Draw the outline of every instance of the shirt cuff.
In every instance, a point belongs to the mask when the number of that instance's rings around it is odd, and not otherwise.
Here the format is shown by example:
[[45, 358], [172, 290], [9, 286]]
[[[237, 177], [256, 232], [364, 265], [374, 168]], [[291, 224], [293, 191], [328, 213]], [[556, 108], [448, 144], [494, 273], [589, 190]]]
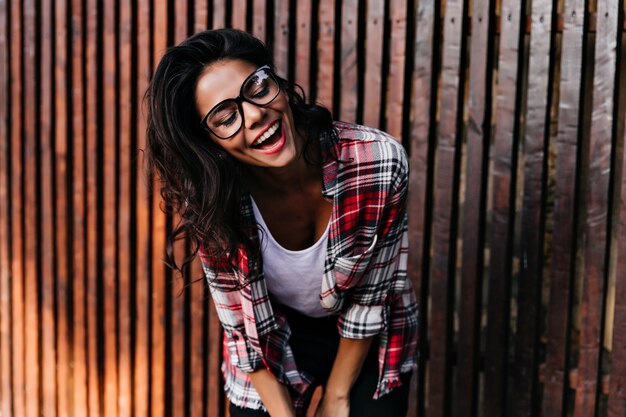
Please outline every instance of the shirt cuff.
[[344, 338], [355, 339], [363, 339], [374, 336], [380, 333], [386, 328], [387, 318], [387, 306], [383, 305], [366, 305], [352, 304], [339, 316], [338, 323], [338, 328], [340, 336]]
[[245, 337], [239, 330], [232, 330], [227, 333], [227, 345], [231, 364], [242, 370], [244, 372], [249, 373], [265, 367], [261, 357], [252, 347], [247, 337]]

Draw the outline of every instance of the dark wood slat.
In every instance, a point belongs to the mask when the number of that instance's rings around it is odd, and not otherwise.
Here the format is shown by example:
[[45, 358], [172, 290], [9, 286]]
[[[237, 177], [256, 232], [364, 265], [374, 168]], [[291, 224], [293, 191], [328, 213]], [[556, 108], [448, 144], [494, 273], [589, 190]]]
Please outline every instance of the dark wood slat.
[[10, 8], [11, 30], [10, 38], [11, 44], [11, 59], [10, 64], [11, 84], [10, 88], [11, 100], [11, 153], [10, 157], [11, 185], [11, 226], [10, 231], [12, 244], [11, 253], [11, 305], [12, 363], [11, 374], [13, 409], [14, 415], [24, 415], [25, 411], [24, 382], [24, 347], [23, 268], [24, 256], [22, 244], [24, 237], [22, 226], [23, 208], [22, 181], [23, 181], [22, 146], [22, 83], [23, 78], [22, 71], [22, 15], [20, 5], [12, 3]]
[[133, 277], [131, 269], [131, 253], [133, 245], [131, 241], [131, 217], [132, 213], [131, 200], [131, 178], [133, 174], [131, 162], [134, 150], [131, 146], [132, 125], [131, 118], [132, 107], [130, 102], [133, 100], [131, 88], [132, 70], [132, 11], [130, 2], [119, 2], [119, 27], [118, 44], [119, 62], [118, 66], [119, 88], [118, 104], [119, 130], [117, 134], [119, 143], [118, 158], [118, 204], [117, 237], [119, 289], [118, 298], [118, 350], [118, 393], [119, 417], [130, 417], [132, 412], [132, 380], [131, 357], [132, 353], [131, 338], [131, 281]]
[[303, 88], [308, 97], [310, 96], [311, 86], [310, 72], [311, 60], [311, 35], [312, 4], [311, 0], [303, 0], [298, 5], [298, 12], [296, 15], [296, 43], [295, 78], [295, 82]]
[[209, 1], [194, 1], [193, 4], [194, 15], [194, 19], [193, 32], [196, 33], [203, 31], [207, 29], [208, 21], [208, 13]]
[[[198, 258], [196, 258], [191, 265], [190, 277], [192, 282], [188, 289], [190, 296], [190, 315], [187, 319], [191, 321], [190, 328], [190, 337], [189, 350], [185, 354], [190, 356], [190, 385], [189, 390], [190, 416], [195, 417], [201, 417], [206, 415], [206, 383], [208, 378], [220, 378], [219, 374], [209, 375], [205, 374], [205, 362], [209, 359], [204, 348], [204, 333], [209, 330], [205, 328], [204, 313], [204, 305], [206, 281], [202, 279], [203, 275], [203, 271]], [[219, 334], [209, 336], [219, 338]]]
[[[166, 217], [161, 208], [160, 186], [157, 179], [153, 179], [154, 192], [152, 198], [152, 211], [153, 215], [152, 228], [152, 289], [151, 298], [152, 302], [151, 309], [151, 357], [152, 361], [151, 368], [151, 407], [152, 415], [156, 417], [166, 417], [165, 403], [167, 382], [166, 373], [165, 322], [170, 319], [165, 316], [166, 285], [166, 268], [163, 262], [165, 250]], [[153, 3], [153, 9], [154, 18], [153, 23], [153, 68], [158, 64], [167, 46], [167, 39], [166, 35], [168, 22], [167, 3]]]
[[100, 301], [98, 294], [98, 261], [100, 254], [97, 220], [98, 200], [98, 181], [99, 157], [100, 149], [98, 145], [98, 107], [100, 103], [98, 93], [98, 76], [99, 72], [98, 59], [98, 9], [97, 0], [88, 0], [86, 4], [86, 63], [85, 67], [86, 75], [86, 133], [87, 201], [86, 205], [87, 225], [87, 314], [88, 384], [88, 405], [89, 417], [101, 416], [102, 400], [100, 386], [100, 373], [98, 357], [99, 344], [98, 339], [98, 319], [97, 312]]
[[103, 14], [103, 72], [102, 76], [103, 90], [103, 123], [102, 130], [103, 140], [102, 161], [103, 179], [101, 186], [103, 191], [102, 212], [102, 225], [103, 241], [102, 256], [103, 268], [102, 272], [104, 341], [102, 341], [104, 349], [104, 417], [111, 417], [118, 416], [120, 404], [118, 354], [119, 335], [117, 331], [119, 306], [117, 302], [119, 278], [119, 272], [116, 254], [118, 250], [117, 229], [116, 231], [118, 190], [116, 186], [117, 168], [117, 152], [116, 154], [118, 132], [116, 130], [118, 100], [117, 102], [116, 75], [119, 64], [116, 57], [117, 40], [115, 24], [118, 18], [115, 11], [116, 7], [115, 0], [104, 1]]
[[0, 99], [0, 370], [0, 412], [4, 415], [10, 415], [12, 406], [11, 368], [11, 350], [12, 346], [10, 306], [11, 298], [11, 260], [9, 254], [11, 242], [9, 234], [9, 188], [11, 168], [9, 153], [9, 142], [11, 135], [10, 131], [9, 104], [12, 98], [10, 93], [9, 36], [10, 31], [9, 24], [9, 7], [7, 2], [3, 2], [0, 7], [0, 89], [5, 92]]
[[386, 110], [386, 131], [400, 141], [402, 136], [404, 89], [404, 80], [406, 49], [407, 0], [390, 0], [391, 37], [389, 55], [389, 72], [387, 78], [388, 92]]
[[[170, 299], [171, 311], [168, 318], [171, 324], [171, 333], [167, 342], [170, 346], [171, 377], [168, 383], [168, 388], [172, 394], [172, 409], [169, 415], [176, 417], [185, 415], [185, 381], [187, 376], [185, 374], [185, 322], [187, 318], [185, 315], [184, 276], [172, 270], [168, 277], [168, 288], [166, 292]], [[177, 265], [181, 264], [186, 255], [184, 240], [179, 240], [174, 247], [174, 253], [177, 260]], [[177, 214], [174, 218], [174, 224], [180, 223], [180, 218]]]
[[54, 158], [52, 122], [53, 118], [54, 100], [52, 93], [52, 87], [54, 80], [52, 39], [54, 35], [52, 30], [54, 18], [51, 1], [45, 0], [41, 2], [42, 23], [41, 30], [41, 58], [40, 69], [41, 77], [39, 85], [41, 97], [40, 111], [40, 147], [41, 169], [39, 182], [41, 189], [41, 262], [41, 318], [42, 344], [41, 348], [42, 414], [48, 416], [53, 416], [57, 414], [56, 359], [55, 332], [55, 289], [54, 285], [55, 273], [54, 266], [55, 252], [54, 205], [53, 182]]
[[317, 45], [317, 52], [319, 65], [317, 71], [317, 89], [316, 100], [323, 105], [332, 111], [333, 109], [334, 83], [334, 55], [335, 47], [334, 43], [335, 33], [335, 9], [333, 0], [320, 0], [318, 12], [319, 35]]
[[85, 157], [86, 133], [84, 99], [85, 98], [83, 68], [85, 64], [83, 57], [84, 51], [84, 35], [85, 23], [83, 19], [83, 2], [79, 0], [73, 0], [71, 5], [72, 61], [72, 90], [73, 94], [72, 109], [73, 167], [72, 177], [73, 231], [73, 249], [72, 264], [73, 286], [73, 311], [72, 324], [74, 339], [73, 348], [73, 386], [71, 387], [73, 403], [71, 407], [76, 415], [81, 413], [85, 414], [88, 408], [87, 393], [88, 382], [87, 375], [88, 366], [86, 304], [86, 206]]
[[[136, 51], [137, 57], [137, 90], [135, 99], [137, 104], [137, 129], [136, 133], [138, 150], [134, 152], [136, 167], [136, 210], [135, 214], [136, 234], [136, 241], [135, 302], [134, 307], [135, 315], [134, 386], [134, 416], [147, 416], [150, 408], [149, 402], [151, 365], [150, 358], [150, 336], [149, 331], [151, 324], [150, 310], [151, 296], [150, 290], [151, 254], [151, 200], [148, 188], [151, 179], [146, 176], [146, 168], [144, 164], [144, 152], [146, 145], [145, 107], [141, 105], [144, 93], [148, 86], [151, 72], [150, 49], [139, 46]], [[150, 0], [139, 0], [137, 4], [137, 29], [138, 45], [148, 45], [150, 41]]]
[[367, 0], [366, 13], [366, 34], [365, 54], [364, 109], [363, 116], [365, 125], [373, 127], [379, 127], [380, 123], [381, 90], [382, 80], [382, 67], [383, 39], [385, 12], [385, 2], [374, 0]]
[[426, 239], [428, 233], [425, 221], [428, 198], [427, 192], [428, 188], [430, 114], [432, 95], [436, 95], [436, 91], [431, 91], [434, 29], [435, 15], [435, 4], [433, 0], [418, 2], [415, 12], [414, 59], [412, 102], [412, 115], [410, 150], [410, 191], [408, 196], [409, 218], [409, 247], [408, 270], [417, 294], [420, 307], [419, 347], [420, 351], [417, 374], [413, 379], [414, 385], [409, 403], [409, 417], [425, 416], [426, 357], [425, 358], [428, 315], [427, 302], [427, 274], [422, 274], [429, 259], [424, 259], [424, 248], [430, 246]]
[[452, 227], [455, 221], [453, 217], [453, 207], [455, 203], [455, 183], [459, 168], [457, 164], [457, 145], [458, 89], [464, 87], [460, 84], [461, 70], [460, 66], [463, 25], [463, 3], [459, 1], [446, 3], [443, 32], [440, 117], [434, 177], [432, 240], [432, 263], [430, 267], [430, 285], [431, 305], [429, 352], [428, 415], [433, 417], [448, 416], [451, 410], [452, 365], [451, 361], [452, 333], [453, 286], [455, 233]]
[[[222, 330], [212, 299], [207, 302], [208, 309], [206, 310], [208, 314], [208, 331], [209, 333], [207, 354], [208, 364], [207, 368], [209, 377], [208, 386], [208, 415], [214, 417], [223, 415], [224, 404], [221, 383], [221, 376], [217, 379], [216, 375], [221, 375], [220, 367], [222, 359]], [[208, 290], [205, 296], [209, 297]]]
[[[615, 236], [616, 242], [615, 265], [615, 303], [612, 332], [610, 382], [607, 406], [607, 417], [623, 417], [626, 413], [626, 282], [623, 278], [626, 274], [626, 148], [622, 148], [621, 154], [617, 156], [616, 172], [620, 173], [621, 179], [617, 174], [614, 178], [616, 191], [615, 195], [619, 204], [619, 209], [615, 211], [615, 223], [616, 227]], [[622, 119], [622, 126], [626, 120], [624, 112], [625, 104], [623, 100], [626, 87], [625, 61], [626, 57], [622, 53], [618, 58], [618, 64], [620, 84], [619, 115]], [[620, 142], [624, 144], [625, 133], [623, 126], [622, 131], [618, 131]], [[623, 47], [626, 36], [622, 33], [620, 37]]]
[[247, 1], [245, 0], [232, 0], [232, 27], [241, 30], [246, 31], [246, 25], [247, 9], [246, 5]]
[[226, 26], [226, 0], [213, 0], [213, 6], [212, 11], [213, 15], [212, 28], [222, 28]]
[[341, 43], [341, 58], [340, 67], [341, 75], [340, 111], [336, 118], [347, 122], [356, 122], [358, 91], [357, 45], [358, 27], [358, 0], [345, 0], [342, 2]]
[[500, 12], [500, 39], [498, 81], [495, 113], [493, 118], [496, 122], [492, 158], [493, 171], [492, 180], [492, 194], [493, 198], [489, 239], [490, 243], [489, 272], [485, 361], [485, 390], [485, 417], [499, 417], [507, 414], [507, 360], [509, 343], [512, 249], [514, 214], [513, 200], [517, 165], [517, 142], [515, 136], [517, 79], [518, 71], [519, 38], [521, 23], [521, 3], [517, 0], [503, 0]]
[[563, 412], [563, 399], [566, 369], [567, 327], [570, 323], [569, 302], [571, 288], [570, 279], [572, 272], [573, 242], [575, 238], [574, 228], [575, 188], [576, 180], [575, 173], [579, 124], [580, 92], [580, 82], [583, 44], [582, 39], [584, 23], [584, 0], [566, 0], [563, 15], [564, 22], [562, 42], [561, 75], [559, 82], [560, 97], [558, 115], [558, 131], [555, 144], [556, 159], [555, 174], [554, 228], [551, 251], [553, 255], [550, 273], [550, 293], [548, 305], [546, 332], [548, 336], [546, 352], [544, 392], [542, 412], [545, 417], [561, 417]]
[[521, 263], [518, 293], [517, 331], [513, 391], [517, 393], [512, 400], [512, 412], [514, 417], [533, 416], [538, 414], [538, 351], [541, 292], [543, 269], [543, 249], [544, 211], [543, 204], [545, 185], [544, 179], [547, 155], [545, 153], [548, 128], [546, 117], [549, 111], [549, 95], [550, 51], [552, 2], [533, 2], [531, 11], [532, 27], [529, 54], [526, 122], [524, 140], [524, 187], [521, 214]]
[[71, 357], [71, 346], [68, 342], [70, 329], [68, 305], [70, 300], [71, 279], [68, 262], [68, 221], [69, 208], [67, 202], [69, 196], [67, 171], [68, 161], [67, 148], [69, 116], [68, 111], [68, 86], [67, 82], [68, 60], [66, 45], [67, 37], [67, 21], [66, 16], [67, 4], [65, 0], [55, 2], [54, 16], [56, 24], [55, 33], [56, 37], [54, 74], [55, 82], [55, 150], [56, 194], [55, 198], [56, 214], [55, 230], [56, 246], [56, 275], [57, 281], [56, 292], [57, 342], [57, 376], [58, 404], [59, 410], [68, 410], [71, 402], [71, 388], [69, 382], [72, 376], [70, 365]]
[[187, 27], [188, 21], [187, 17], [188, 9], [188, 2], [184, 1], [179, 1], [174, 3], [175, 10], [174, 11], [175, 24], [174, 25], [174, 44], [177, 45], [188, 37], [188, 32]]
[[23, 40], [24, 78], [23, 82], [24, 96], [24, 136], [23, 140], [24, 162], [23, 170], [24, 174], [24, 204], [23, 208], [24, 224], [24, 290], [24, 332], [25, 404], [24, 417], [32, 417], [40, 415], [39, 402], [34, 400], [30, 396], [39, 390], [39, 380], [40, 364], [38, 360], [39, 348], [38, 315], [38, 282], [37, 265], [39, 261], [37, 247], [38, 236], [37, 223], [37, 146], [36, 117], [28, 117], [37, 114], [36, 89], [36, 46], [35, 21], [37, 11], [35, 1], [27, 0], [23, 3]]
[[256, 0], [253, 2], [252, 19], [252, 33], [258, 38], [265, 42], [267, 35], [267, 27], [266, 23], [267, 19], [266, 12], [267, 14], [267, 5], [266, 0]]
[[288, 71], [289, 37], [289, 0], [276, 0], [274, 4], [274, 32], [273, 49], [275, 69], [278, 75], [287, 79]]
[[[169, 352], [166, 364], [169, 358], [170, 376], [167, 381], [167, 390], [171, 392], [172, 397], [171, 410], [168, 411], [168, 415], [174, 417], [187, 415], [185, 405], [188, 399], [186, 390], [187, 386], [186, 382], [190, 375], [186, 375], [185, 365], [186, 347], [185, 322], [189, 319], [185, 314], [184, 280], [184, 276], [174, 271], [169, 271], [168, 278], [168, 288], [166, 292], [171, 306], [168, 319], [171, 325], [171, 332], [168, 336]], [[243, 11], [241, 2], [233, 1], [233, 26], [245, 31], [245, 1], [243, 1]], [[185, 241], [181, 240], [175, 246], [174, 251], [179, 266], [186, 256]], [[174, 17], [176, 28], [186, 28], [187, 22], [186, 5], [184, 13], [179, 13], [178, 8]], [[180, 43], [186, 36], [185, 32], [177, 30], [175, 44]], [[173, 224], [177, 225], [181, 220], [179, 216], [175, 214]], [[236, 27], [235, 22], [240, 25], [243, 21], [243, 26]], [[242, 14], [244, 20], [240, 20]]]
[[492, 99], [487, 93], [492, 79], [487, 59], [493, 41], [489, 39], [491, 4], [489, 0], [472, 1], [471, 19], [472, 31], [470, 50], [468, 119], [466, 153], [465, 191], [462, 230], [463, 243], [459, 319], [458, 352], [463, 352], [458, 355], [458, 367], [456, 385], [458, 395], [455, 406], [455, 415], [460, 416], [476, 416], [478, 408], [480, 339], [480, 318], [482, 311], [482, 282], [484, 259], [485, 202], [486, 192], [485, 178], [489, 139], [491, 132], [491, 121], [487, 119], [489, 112], [488, 106]]
[[604, 280], [607, 273], [607, 227], [609, 208], [609, 186], [611, 171], [612, 136], [613, 120], [613, 105], [617, 40], [618, 10], [619, 4], [618, 0], [600, 0], [597, 4], [597, 23], [591, 131], [588, 158], [589, 171], [586, 177], [586, 219], [584, 225], [584, 271], [582, 285], [580, 344], [578, 362], [578, 383], [576, 387], [576, 401], [574, 416], [593, 416], [597, 409], [597, 390], [600, 350], [602, 346], [602, 329], [605, 294]]

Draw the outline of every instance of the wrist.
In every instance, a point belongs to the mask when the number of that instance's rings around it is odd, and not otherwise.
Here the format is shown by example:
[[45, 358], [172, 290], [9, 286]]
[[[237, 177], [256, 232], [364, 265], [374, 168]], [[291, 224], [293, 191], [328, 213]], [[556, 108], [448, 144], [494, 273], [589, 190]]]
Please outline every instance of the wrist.
[[350, 387], [340, 387], [328, 384], [324, 392], [324, 397], [329, 400], [336, 401], [348, 401], [350, 394]]

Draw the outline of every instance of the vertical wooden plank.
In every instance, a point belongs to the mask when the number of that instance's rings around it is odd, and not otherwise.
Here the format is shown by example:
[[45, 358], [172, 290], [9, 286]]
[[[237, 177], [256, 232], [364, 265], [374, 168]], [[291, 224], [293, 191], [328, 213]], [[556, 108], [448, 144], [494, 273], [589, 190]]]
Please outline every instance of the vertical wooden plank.
[[275, 69], [278, 75], [287, 79], [288, 71], [289, 37], [289, 0], [275, 0], [274, 7], [274, 40], [273, 49]]
[[222, 28], [226, 26], [226, 0], [213, 0], [213, 5], [212, 9], [213, 17], [212, 28]]
[[37, 272], [38, 256], [37, 241], [39, 240], [37, 226], [37, 134], [36, 127], [37, 121], [36, 82], [36, 47], [35, 22], [37, 10], [35, 2], [31, 0], [24, 0], [23, 18], [24, 90], [24, 202], [24, 300], [24, 335], [25, 349], [24, 353], [25, 381], [25, 417], [37, 416], [40, 412], [39, 403], [34, 397], [34, 393], [39, 393], [39, 376], [40, 366], [38, 358], [39, 352], [38, 281]]
[[389, 55], [389, 72], [387, 81], [388, 89], [386, 101], [386, 131], [399, 140], [401, 140], [403, 134], [402, 129], [403, 118], [404, 84], [405, 61], [406, 51], [407, 0], [391, 0], [390, 7], [391, 29], [391, 37]]
[[[617, 201], [619, 202], [619, 209], [615, 211], [616, 236], [615, 271], [615, 302], [611, 351], [611, 361], [609, 394], [607, 408], [607, 417], [623, 417], [626, 413], [626, 282], [623, 278], [626, 274], [626, 162], [625, 131], [617, 133], [621, 134], [616, 149], [620, 149], [621, 144], [621, 151], [616, 158], [616, 170], [621, 176], [614, 176]], [[624, 93], [626, 77], [624, 71], [626, 58], [623, 53], [618, 54], [620, 88], [618, 117], [625, 119], [625, 112]], [[618, 36], [622, 43], [618, 51], [623, 51], [626, 38], [623, 32]]]
[[334, 44], [335, 32], [335, 4], [334, 0], [320, 0], [318, 12], [319, 26], [319, 36], [317, 44], [318, 63], [317, 80], [317, 101], [332, 111], [333, 111], [334, 79], [334, 54], [335, 48]]
[[443, 23], [443, 32], [440, 119], [434, 179], [433, 211], [434, 215], [432, 226], [433, 252], [430, 274], [431, 314], [430, 328], [431, 328], [429, 372], [428, 415], [434, 417], [451, 415], [451, 378], [452, 316], [454, 287], [453, 282], [455, 258], [454, 248], [456, 245], [453, 209], [456, 203], [456, 179], [459, 171], [457, 149], [458, 139], [457, 127], [459, 89], [463, 88], [460, 80], [462, 76], [460, 67], [463, 26], [463, 1], [459, 0], [446, 1]]
[[149, 191], [149, 186], [151, 179], [146, 176], [146, 168], [144, 162], [144, 151], [146, 147], [146, 128], [145, 121], [146, 109], [143, 105], [143, 96], [148, 86], [151, 73], [151, 53], [147, 45], [150, 45], [150, 0], [139, 0], [137, 4], [137, 70], [136, 113], [137, 121], [136, 128], [137, 146], [138, 152], [133, 152], [135, 157], [136, 193], [136, 210], [135, 214], [136, 238], [135, 305], [134, 303], [135, 319], [134, 376], [134, 416], [140, 416], [149, 415], [150, 408], [149, 397], [151, 388], [150, 381], [151, 369], [150, 342], [150, 329], [151, 323], [150, 308], [151, 300], [150, 285], [152, 260], [151, 243], [151, 197]]
[[584, 224], [584, 269], [582, 286], [580, 343], [578, 362], [578, 383], [576, 387], [576, 401], [574, 415], [578, 417], [596, 415], [598, 404], [599, 357], [602, 344], [602, 330], [605, 288], [604, 283], [608, 269], [607, 260], [607, 228], [609, 208], [609, 185], [611, 170], [612, 136], [613, 126], [613, 100], [614, 96], [619, 0], [598, 0], [597, 5], [597, 23], [591, 131], [588, 157], [589, 171], [586, 181], [586, 218]]
[[[209, 358], [204, 346], [204, 332], [208, 330], [205, 326], [205, 319], [204, 302], [206, 282], [202, 279], [203, 275], [203, 271], [199, 263], [199, 259], [196, 258], [192, 264], [190, 270], [191, 283], [187, 290], [190, 294], [189, 299], [190, 304], [188, 320], [190, 321], [190, 331], [188, 351], [184, 354], [190, 356], [189, 362], [190, 372], [190, 390], [188, 400], [190, 407], [189, 415], [192, 417], [201, 417], [205, 415], [206, 411], [206, 386], [207, 378], [220, 378], [220, 374], [208, 375], [204, 372], [206, 368], [204, 364]], [[208, 336], [220, 339], [220, 333]]]
[[485, 416], [492, 417], [507, 415], [507, 360], [509, 343], [512, 247], [514, 216], [514, 201], [517, 164], [517, 153], [516, 128], [518, 60], [521, 18], [521, 3], [517, 0], [502, 0], [500, 12], [500, 40], [498, 80], [495, 115], [496, 122], [492, 155], [493, 172], [492, 185], [492, 214], [490, 236], [490, 255], [487, 309], [487, 316], [485, 367]]
[[246, 31], [246, 21], [247, 13], [246, 0], [232, 0], [232, 27], [236, 29], [240, 29], [241, 30]]
[[267, 27], [266, 22], [267, 18], [266, 14], [267, 10], [267, 0], [256, 0], [253, 2], [252, 19], [252, 34], [264, 42], [266, 41], [266, 37]]
[[68, 235], [68, 200], [69, 196], [67, 170], [68, 113], [67, 54], [67, 1], [59, 0], [55, 2], [55, 9], [54, 13], [56, 25], [55, 62], [55, 174], [56, 183], [55, 187], [56, 217], [55, 228], [56, 246], [57, 286], [56, 290], [57, 304], [56, 316], [57, 320], [57, 375], [58, 405], [60, 413], [67, 413], [70, 407], [71, 397], [70, 381], [72, 376], [70, 364], [71, 358], [71, 347], [69, 335], [70, 330], [68, 305], [70, 300], [71, 279], [68, 262], [68, 249], [67, 245]]
[[11, 256], [11, 298], [12, 344], [11, 359], [13, 414], [23, 416], [25, 412], [24, 383], [24, 326], [23, 289], [24, 257], [23, 245], [24, 235], [22, 226], [23, 212], [23, 163], [22, 150], [23, 126], [22, 122], [24, 113], [22, 97], [23, 64], [22, 15], [21, 4], [12, 3], [10, 8], [11, 30], [11, 94], [11, 153], [10, 157], [11, 187], [11, 223], [10, 232], [12, 241]]
[[42, 0], [41, 5], [42, 22], [41, 29], [41, 78], [39, 86], [41, 94], [40, 131], [40, 147], [41, 169], [39, 182], [41, 191], [41, 246], [42, 250], [41, 267], [41, 293], [42, 315], [41, 319], [42, 339], [42, 367], [41, 372], [42, 414], [46, 416], [55, 416], [57, 412], [56, 365], [55, 328], [55, 277], [54, 264], [55, 252], [54, 203], [54, 167], [53, 162], [54, 156], [52, 123], [54, 111], [54, 97], [52, 96], [54, 75], [53, 58], [53, 26], [54, 14], [51, 0]]
[[193, 32], [196, 33], [203, 31], [207, 29], [208, 21], [208, 9], [209, 5], [207, 0], [202, 1], [193, 1], [194, 11], [194, 21]]
[[72, 131], [73, 145], [72, 178], [73, 190], [72, 194], [73, 216], [73, 254], [72, 258], [73, 292], [73, 312], [72, 323], [74, 339], [73, 348], [73, 384], [71, 388], [73, 401], [72, 407], [74, 415], [85, 414], [88, 409], [87, 394], [88, 381], [87, 376], [87, 351], [86, 288], [86, 206], [86, 172], [85, 168], [86, 130], [84, 114], [85, 110], [84, 101], [85, 97], [83, 68], [85, 64], [83, 57], [84, 51], [84, 35], [85, 25], [83, 19], [83, 0], [73, 0], [71, 5], [72, 61], [72, 90], [73, 94]]
[[491, 133], [491, 109], [487, 107], [493, 101], [490, 96], [492, 76], [487, 60], [494, 41], [489, 38], [492, 3], [488, 0], [472, 1], [471, 20], [472, 29], [470, 51], [468, 119], [466, 153], [465, 190], [462, 232], [463, 242], [459, 320], [458, 351], [463, 353], [458, 355], [458, 367], [456, 385], [458, 395], [455, 404], [455, 416], [477, 416], [479, 387], [480, 325], [482, 310], [482, 282], [484, 259], [486, 188], [486, 161]]
[[420, 353], [417, 373], [409, 404], [409, 417], [425, 416], [426, 357], [428, 312], [427, 306], [428, 292], [427, 274], [422, 274], [429, 260], [424, 258], [424, 248], [429, 246], [430, 234], [426, 226], [426, 217], [429, 192], [429, 174], [431, 149], [429, 145], [429, 138], [431, 126], [431, 105], [434, 96], [435, 100], [437, 92], [432, 90], [432, 73], [433, 45], [435, 26], [435, 1], [418, 1], [414, 13], [415, 21], [414, 50], [414, 61], [412, 101], [412, 116], [410, 150], [410, 180], [411, 188], [408, 196], [409, 218], [409, 242], [410, 248], [408, 270], [418, 296], [420, 309], [419, 344]]
[[101, 302], [98, 296], [98, 262], [100, 255], [98, 228], [98, 183], [99, 155], [101, 151], [98, 145], [99, 126], [98, 121], [99, 96], [98, 81], [99, 70], [98, 53], [98, 33], [99, 29], [98, 18], [99, 9], [97, 0], [87, 0], [86, 7], [86, 63], [85, 67], [86, 75], [85, 89], [86, 93], [86, 133], [87, 201], [86, 205], [87, 227], [87, 289], [87, 307], [86, 318], [87, 322], [88, 386], [88, 409], [90, 417], [100, 416], [102, 411], [102, 400], [100, 386], [100, 373], [98, 333], [98, 309]]
[[304, 0], [299, 3], [298, 12], [296, 15], [296, 43], [297, 47], [295, 53], [296, 53], [295, 68], [295, 82], [302, 87], [307, 95], [309, 95], [311, 88], [310, 72], [311, 62], [311, 30], [312, 8], [311, 0]]
[[212, 300], [206, 290], [205, 292], [205, 311], [209, 312], [206, 321], [208, 330], [207, 351], [208, 362], [207, 373], [210, 377], [208, 384], [208, 416], [213, 417], [222, 416], [224, 409], [223, 392], [221, 384], [221, 373], [220, 369], [222, 360], [222, 348], [223, 334], [219, 320]]
[[541, 309], [543, 262], [543, 234], [545, 221], [544, 198], [546, 183], [548, 129], [546, 122], [549, 109], [550, 50], [553, 2], [532, 2], [528, 73], [528, 86], [526, 102], [526, 121], [524, 139], [524, 184], [521, 214], [521, 262], [518, 295], [517, 333], [515, 350], [516, 354], [514, 373], [513, 390], [516, 394], [512, 399], [512, 412], [514, 417], [533, 416], [539, 414], [538, 403], [538, 345], [540, 328], [539, 324]]
[[187, 17], [188, 9], [188, 3], [185, 1], [178, 1], [174, 3], [175, 10], [174, 11], [175, 20], [174, 27], [174, 44], [176, 45], [186, 39], [188, 35], [187, 25], [188, 21]]
[[10, 243], [9, 228], [10, 175], [9, 142], [11, 136], [10, 117], [10, 102], [11, 98], [10, 89], [10, 70], [9, 61], [10, 57], [9, 46], [10, 41], [9, 6], [8, 1], [0, 0], [0, 90], [6, 92], [0, 98], [0, 371], [0, 413], [7, 416], [11, 414], [12, 403], [11, 370], [11, 350], [12, 346], [11, 327], [11, 313], [10, 309], [11, 301], [11, 260], [9, 254]]
[[550, 272], [550, 293], [548, 305], [546, 332], [548, 336], [546, 352], [544, 393], [542, 410], [545, 417], [561, 417], [563, 413], [566, 367], [567, 327], [570, 322], [569, 305], [575, 236], [574, 229], [577, 142], [579, 129], [583, 40], [585, 2], [581, 0], [565, 0], [563, 15], [563, 26], [561, 64], [561, 76], [559, 82], [560, 97], [558, 119], [558, 129], [555, 145], [556, 158], [554, 216], [554, 228], [551, 251], [553, 256]]
[[377, 0], [366, 0], [366, 23], [364, 93], [364, 124], [368, 126], [375, 127], [380, 126], [380, 117], [382, 74], [383, 40], [385, 12], [385, 2]]
[[[165, 266], [163, 261], [165, 252], [166, 217], [161, 207], [160, 185], [157, 179], [154, 179], [154, 192], [152, 196], [152, 211], [153, 215], [152, 230], [152, 278], [151, 345], [152, 352], [151, 357], [152, 361], [151, 368], [151, 387], [152, 415], [156, 417], [166, 417], [165, 403], [166, 395], [165, 389], [167, 384], [166, 375], [165, 323], [170, 319], [165, 316], [166, 278]], [[153, 65], [155, 68], [162, 56], [167, 46], [167, 27], [168, 23], [167, 4], [163, 2], [155, 2], [153, 6], [153, 43], [154, 47], [153, 56]]]
[[118, 348], [118, 379], [119, 389], [118, 396], [120, 417], [131, 417], [132, 388], [131, 349], [131, 281], [133, 277], [130, 257], [133, 246], [131, 240], [131, 218], [132, 214], [131, 205], [131, 176], [133, 175], [131, 163], [135, 149], [132, 148], [131, 139], [132, 132], [131, 113], [133, 109], [131, 92], [132, 62], [132, 17], [131, 3], [123, 0], [119, 5], [119, 32], [118, 39], [119, 61], [118, 67], [119, 90], [118, 103], [116, 107], [119, 111], [119, 130], [117, 134], [119, 142], [118, 159], [118, 216], [117, 225], [119, 293], [118, 318], [118, 329], [119, 333]]
[[119, 280], [119, 273], [116, 254], [118, 247], [116, 224], [117, 224], [117, 202], [118, 190], [116, 186], [117, 169], [117, 133], [116, 129], [117, 117], [117, 108], [116, 73], [118, 66], [116, 54], [117, 45], [116, 38], [116, 0], [105, 0], [103, 11], [103, 125], [102, 130], [103, 140], [102, 161], [103, 178], [102, 225], [103, 241], [102, 256], [103, 262], [102, 283], [104, 340], [104, 417], [111, 417], [118, 416], [120, 404], [118, 357], [118, 305], [117, 301]]
[[[184, 275], [171, 270], [168, 274], [168, 287], [167, 294], [171, 308], [168, 319], [171, 325], [171, 333], [166, 335], [169, 346], [170, 368], [170, 377], [168, 383], [168, 388], [172, 396], [172, 408], [168, 414], [174, 417], [183, 417], [187, 414], [186, 405], [188, 401], [186, 389], [188, 387], [190, 375], [186, 375], [185, 358], [190, 352], [185, 352], [186, 345], [185, 322], [188, 319], [185, 314]], [[179, 265], [185, 257], [185, 241], [181, 240], [175, 243], [174, 252]], [[177, 8], [175, 16], [175, 27], [187, 27], [187, 13], [179, 13]], [[245, 1], [243, 1], [243, 10], [239, 10], [233, 2], [233, 22], [237, 15], [244, 14], [243, 27], [239, 28], [245, 30]], [[176, 30], [174, 44], [180, 43], [186, 36], [186, 32]], [[176, 213], [173, 220], [173, 225], [177, 225], [181, 221], [180, 216]], [[194, 379], [191, 383], [198, 383]]]
[[358, 0], [345, 0], [342, 2], [341, 43], [341, 52], [340, 73], [341, 79], [340, 83], [341, 87], [340, 111], [336, 118], [347, 122], [355, 123], [356, 121], [358, 91], [357, 45], [358, 29]]

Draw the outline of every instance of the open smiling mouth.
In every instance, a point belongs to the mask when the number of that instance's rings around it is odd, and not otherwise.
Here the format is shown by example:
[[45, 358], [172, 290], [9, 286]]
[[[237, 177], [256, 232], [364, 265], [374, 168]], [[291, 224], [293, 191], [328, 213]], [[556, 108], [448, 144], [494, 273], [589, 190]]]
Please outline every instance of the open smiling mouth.
[[278, 121], [273, 125], [259, 138], [255, 141], [251, 148], [256, 149], [266, 150], [272, 148], [275, 144], [279, 142], [282, 136], [282, 128], [281, 130], [282, 122]]

